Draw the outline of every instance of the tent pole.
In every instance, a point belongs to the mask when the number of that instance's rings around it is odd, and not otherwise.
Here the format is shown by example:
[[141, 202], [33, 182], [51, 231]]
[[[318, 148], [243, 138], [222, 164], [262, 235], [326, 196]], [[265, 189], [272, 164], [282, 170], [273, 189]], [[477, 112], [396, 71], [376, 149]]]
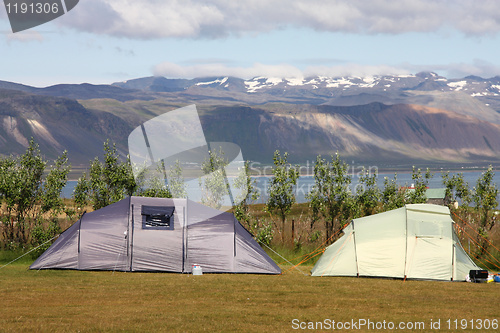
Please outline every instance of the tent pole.
[[[223, 172], [225, 183], [227, 188], [228, 194], [230, 198], [232, 208], [234, 209], [235, 205], [234, 200], [229, 183], [225, 170], [225, 168], [223, 168]], [[233, 212], [233, 254], [235, 258], [236, 256], [236, 221], [237, 221], [235, 216]]]
[[[189, 218], [189, 199], [186, 199], [186, 215], [185, 219], [186, 223], [185, 230], [185, 235], [183, 239], [183, 244], [185, 240], [185, 259], [184, 259], [186, 263], [188, 262], [189, 248], [189, 225], [190, 227]], [[183, 232], [184, 234], [184, 230], [183, 228]]]
[[186, 224], [187, 216], [187, 209], [188, 201], [186, 198], [186, 204], [183, 208], [183, 212], [182, 231], [182, 273], [185, 273], [186, 252], [186, 245], [185, 230], [187, 223]]
[[81, 225], [84, 215], [85, 217], [86, 211], [84, 211], [79, 220], [78, 232], [78, 236], [77, 255], [77, 269], [80, 269], [80, 260], [81, 242]]
[[134, 222], [135, 224], [134, 215], [134, 206], [132, 203], [131, 208], [131, 225], [130, 244], [130, 271], [134, 270], [133, 269], [133, 246], [134, 228]]
[[408, 247], [408, 211], [405, 204], [405, 223], [406, 227], [405, 232], [405, 244], [406, 242], [405, 251], [405, 255], [404, 274], [404, 281], [406, 281], [407, 275], [407, 265]]
[[453, 245], [452, 250], [452, 274], [451, 281], [455, 280], [454, 279], [455, 273], [455, 245]]
[[456, 257], [455, 249], [454, 234], [455, 236], [454, 223], [455, 223], [452, 218], [451, 220], [450, 227], [451, 231], [451, 235], [452, 253], [452, 264], [451, 281], [453, 281], [456, 274], [455, 273], [455, 255]]
[[352, 232], [353, 236], [354, 250], [356, 263], [357, 277], [359, 277], [359, 267], [357, 257], [356, 239], [356, 234], [354, 220], [351, 221], [353, 231]]
[[127, 243], [126, 241], [127, 253], [127, 258], [129, 258], [130, 253], [129, 249], [130, 243], [130, 217], [131, 207], [130, 205], [131, 201], [131, 197], [129, 197], [129, 205], [127, 221], [128, 221], [127, 228], [127, 233], [126, 237]]
[[79, 220], [78, 235], [78, 253], [80, 253], [80, 243], [81, 237], [80, 239], [81, 231], [81, 222], [86, 212], [87, 211], [84, 211]]

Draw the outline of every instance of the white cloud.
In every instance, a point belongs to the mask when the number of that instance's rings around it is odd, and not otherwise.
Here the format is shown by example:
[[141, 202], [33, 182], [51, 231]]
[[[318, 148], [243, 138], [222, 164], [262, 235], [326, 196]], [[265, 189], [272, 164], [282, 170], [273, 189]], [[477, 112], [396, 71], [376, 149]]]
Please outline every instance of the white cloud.
[[[57, 24], [59, 24], [72, 27], [76, 29], [88, 32], [102, 34], [113, 34], [113, 30], [117, 28], [120, 23], [124, 18], [124, 14], [114, 10], [110, 3], [117, 1], [112, 0], [86, 0], [84, 1], [80, 1], [79, 4], [68, 13], [54, 21]], [[127, 34], [124, 30], [123, 36], [127, 36]]]
[[302, 71], [295, 67], [287, 64], [275, 65], [266, 65], [257, 63], [250, 67], [234, 67], [228, 66], [222, 63], [214, 63], [193, 65], [183, 66], [169, 62], [165, 62], [155, 66], [153, 71], [154, 75], [172, 78], [188, 78], [214, 76], [232, 76], [246, 79], [260, 76], [273, 77], [302, 77], [303, 75]]
[[199, 38], [203, 37], [214, 38], [267, 31], [289, 27], [310, 28], [320, 31], [366, 33], [382, 33], [397, 34], [405, 32], [428, 32], [450, 27], [471, 35], [495, 34], [500, 31], [500, 12], [497, 0], [444, 0], [440, 1], [430, 0], [352, 0], [348, 1], [336, 0], [248, 0], [244, 1], [224, 0], [146, 0], [140, 1], [118, 0], [88, 0], [80, 2], [76, 8], [58, 20], [59, 24], [90, 32], [133, 38], [146, 39], [173, 37]]
[[500, 75], [500, 67], [496, 65], [486, 61], [480, 59], [476, 59], [471, 63], [453, 63], [442, 65], [435, 65], [426, 68], [437, 72], [439, 71], [447, 73], [448, 78], [462, 78], [466, 76], [472, 75], [479, 76], [484, 78], [488, 78]]
[[58, 21], [61, 25], [73, 27], [80, 30], [103, 34], [133, 38], [144, 39], [167, 37], [193, 37], [204, 34], [201, 28], [222, 25], [224, 16], [216, 6], [207, 4], [203, 1], [193, 1], [187, 0], [183, 1], [173, 0], [160, 1], [156, 0], [137, 1], [121, 0], [82, 0], [77, 7]]
[[331, 77], [350, 76], [357, 76], [364, 77], [378, 75], [401, 74], [407, 74], [411, 73], [407, 69], [388, 66], [383, 65], [379, 66], [367, 66], [352, 64], [345, 64], [338, 66], [311, 66], [302, 70], [294, 66], [286, 64], [268, 65], [257, 63], [249, 67], [232, 67], [221, 63], [215, 64], [203, 64], [183, 66], [169, 62], [165, 62], [156, 66], [153, 71], [154, 75], [172, 78], [188, 78], [214, 76], [232, 76], [247, 79], [261, 76], [266, 77], [291, 78], [303, 78], [313, 76], [327, 76]]
[[44, 40], [43, 36], [39, 32], [31, 30], [27, 30], [25, 31], [14, 33], [10, 33], [6, 34], [7, 42], [7, 43], [16, 42], [31, 42], [35, 41], [40, 42]]
[[342, 77], [346, 76], [355, 77], [367, 77], [381, 75], [396, 75], [413, 74], [424, 71], [432, 71], [449, 78], [462, 78], [469, 75], [475, 75], [485, 78], [489, 78], [500, 74], [500, 67], [484, 60], [476, 59], [471, 63], [459, 63], [424, 65], [420, 65], [404, 63], [397, 66], [381, 65], [363, 65], [351, 63], [343, 63], [339, 65], [327, 66], [328, 65], [313, 66], [309, 66], [303, 69], [288, 64], [268, 65], [257, 63], [248, 67], [242, 67], [232, 66], [226, 63], [216, 63], [200, 61], [196, 64], [181, 65], [169, 62], [162, 63], [154, 67], [153, 71], [154, 75], [172, 78], [189, 78], [213, 76], [232, 76], [247, 79], [258, 77], [299, 78], [299, 79], [316, 76], [337, 77]]
[[412, 73], [408, 69], [385, 65], [362, 65], [349, 63], [336, 66], [313, 66], [307, 67], [304, 71], [304, 77], [313, 76], [342, 77], [342, 76], [365, 77], [380, 75], [389, 75], [408, 74]]
[[[449, 79], [462, 78], [471, 75], [479, 76], [483, 78], [490, 78], [496, 76], [500, 76], [500, 66], [481, 59], [475, 59], [471, 62], [460, 62], [440, 63], [421, 65], [417, 64], [403, 63], [393, 69], [403, 72], [390, 72], [391, 67], [386, 67], [389, 73], [405, 74], [404, 71], [408, 73], [429, 72], [427, 71], [435, 72]], [[374, 68], [384, 69], [384, 66], [375, 66]], [[356, 68], [355, 64], [352, 68]], [[364, 67], [370, 67], [369, 65]]]

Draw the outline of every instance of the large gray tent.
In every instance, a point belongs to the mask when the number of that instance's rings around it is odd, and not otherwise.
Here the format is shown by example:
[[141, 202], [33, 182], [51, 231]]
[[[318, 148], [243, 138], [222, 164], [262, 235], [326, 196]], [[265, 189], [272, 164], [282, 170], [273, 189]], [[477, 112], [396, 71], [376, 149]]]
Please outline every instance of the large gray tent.
[[134, 197], [129, 197], [111, 205], [87, 214], [69, 228], [31, 265], [30, 269], [114, 270], [121, 271], [154, 271], [190, 273], [194, 264], [200, 265], [205, 273], [246, 273], [279, 274], [280, 269], [255, 241], [250, 234], [235, 218], [233, 214], [216, 210], [186, 199], [177, 199]]

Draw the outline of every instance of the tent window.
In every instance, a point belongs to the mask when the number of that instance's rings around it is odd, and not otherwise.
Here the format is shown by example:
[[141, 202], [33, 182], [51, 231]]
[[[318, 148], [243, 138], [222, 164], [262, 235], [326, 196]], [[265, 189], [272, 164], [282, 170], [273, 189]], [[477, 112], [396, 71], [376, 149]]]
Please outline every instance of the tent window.
[[175, 207], [161, 206], [142, 206], [141, 212], [142, 216], [142, 229], [157, 230], [174, 230], [174, 217]]

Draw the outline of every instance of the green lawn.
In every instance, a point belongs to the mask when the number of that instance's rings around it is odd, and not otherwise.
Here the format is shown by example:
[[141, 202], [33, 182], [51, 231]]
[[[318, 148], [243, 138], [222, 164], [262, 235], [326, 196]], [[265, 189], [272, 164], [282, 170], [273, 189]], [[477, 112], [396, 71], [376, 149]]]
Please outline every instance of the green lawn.
[[[289, 271], [279, 276], [221, 274], [206, 274], [202, 276], [182, 274], [60, 271], [51, 270], [29, 271], [26, 263], [15, 263], [0, 270], [0, 331], [92, 332], [119, 331], [240, 332], [259, 332], [304, 331], [292, 329], [302, 323], [334, 320], [344, 322], [368, 320], [377, 323], [421, 322], [425, 323], [425, 332], [431, 331], [429, 323], [440, 320], [442, 331], [448, 331], [446, 319], [456, 320], [467, 319], [469, 329], [471, 319], [500, 320], [500, 283], [482, 284], [354, 278], [309, 277], [295, 270]], [[305, 272], [310, 272], [311, 266], [301, 268]], [[386, 331], [382, 330], [367, 330], [362, 331]]]

